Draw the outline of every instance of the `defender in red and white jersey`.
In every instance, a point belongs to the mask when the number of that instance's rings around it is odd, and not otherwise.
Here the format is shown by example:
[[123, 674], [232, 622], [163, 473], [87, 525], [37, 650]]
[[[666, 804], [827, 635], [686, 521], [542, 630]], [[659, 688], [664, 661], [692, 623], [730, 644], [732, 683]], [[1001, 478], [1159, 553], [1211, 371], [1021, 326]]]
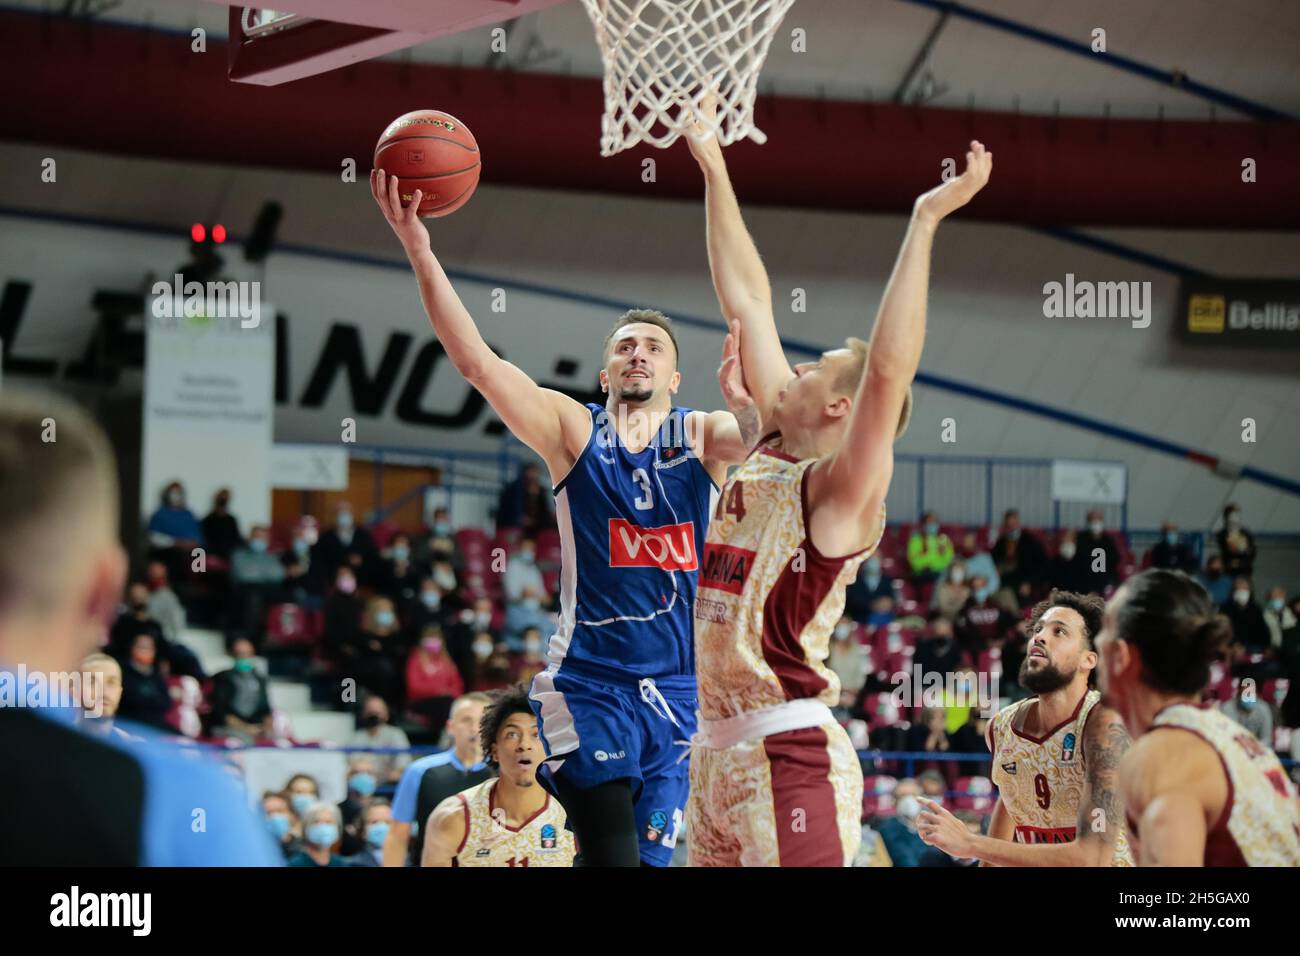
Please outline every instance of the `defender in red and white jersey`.
[[732, 325], [719, 378], [747, 439], [767, 435], [726, 483], [709, 526], [695, 606], [695, 650], [701, 720], [692, 751], [687, 822], [691, 865], [847, 866], [860, 843], [862, 774], [853, 746], [829, 710], [839, 697], [839, 681], [825, 665], [832, 628], [843, 612], [846, 585], [881, 538], [895, 442], [909, 418], [910, 388], [922, 350], [931, 243], [938, 222], [971, 199], [988, 180], [993, 156], [972, 141], [964, 173], [919, 198], [869, 343], [857, 339], [790, 370], [777, 336], [766, 273], [741, 218], [715, 138], [687, 140], [706, 177], [710, 260], [719, 300]]
[[925, 809], [917, 818], [917, 831], [924, 841], [959, 859], [977, 859], [986, 865], [1019, 866], [1132, 866], [1134, 862], [1126, 837], [1124, 814], [1118, 791], [1117, 769], [1130, 741], [1119, 715], [1099, 704], [1100, 694], [1090, 688], [1098, 661], [1094, 643], [1101, 630], [1105, 605], [1099, 596], [1055, 590], [1032, 610], [1029, 646], [1018, 676], [1019, 684], [1036, 695], [1006, 706], [990, 721], [986, 735], [992, 758], [992, 778], [999, 791], [987, 835], [971, 834], [965, 824], [939, 805], [922, 799]]

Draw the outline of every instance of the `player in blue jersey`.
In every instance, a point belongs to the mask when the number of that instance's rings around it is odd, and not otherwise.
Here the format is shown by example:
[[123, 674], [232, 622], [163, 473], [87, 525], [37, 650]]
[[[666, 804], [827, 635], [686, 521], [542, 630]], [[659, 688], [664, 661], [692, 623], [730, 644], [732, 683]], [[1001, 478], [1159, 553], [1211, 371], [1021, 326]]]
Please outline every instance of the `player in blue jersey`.
[[670, 321], [658, 312], [636, 309], [624, 315], [605, 338], [600, 385], [608, 396], [605, 406], [584, 405], [559, 392], [542, 387], [488, 348], [430, 248], [429, 234], [417, 214], [421, 192], [403, 209], [396, 179], [374, 170], [371, 191], [413, 264], [425, 309], [444, 348], [459, 372], [484, 396], [513, 434], [542, 457], [551, 474], [563, 551], [560, 622], [547, 647], [548, 668], [533, 681], [530, 698], [538, 714], [548, 761], [540, 778], [557, 792], [574, 830], [582, 865], [667, 865], [685, 809], [688, 781], [685, 754], [694, 729], [693, 603], [706, 526], [728, 464], [742, 460], [746, 452], [735, 417], [728, 411], [705, 413], [672, 405], [680, 380], [677, 345]]

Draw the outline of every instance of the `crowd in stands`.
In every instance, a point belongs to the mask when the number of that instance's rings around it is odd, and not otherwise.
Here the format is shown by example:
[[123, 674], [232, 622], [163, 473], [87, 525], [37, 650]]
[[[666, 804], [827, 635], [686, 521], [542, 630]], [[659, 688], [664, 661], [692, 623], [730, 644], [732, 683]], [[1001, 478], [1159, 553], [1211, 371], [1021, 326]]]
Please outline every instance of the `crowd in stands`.
[[[306, 515], [287, 528], [252, 527], [244, 537], [228, 492], [219, 492], [202, 520], [189, 510], [181, 483], [169, 485], [149, 523], [149, 559], [143, 579], [132, 582], [99, 666], [120, 668], [120, 716], [196, 738], [252, 743], [294, 739], [271, 705], [267, 679], [253, 659], [267, 657], [276, 673], [310, 681], [315, 703], [353, 712], [358, 724], [348, 746], [408, 749], [413, 739], [433, 743], [452, 727], [453, 701], [529, 680], [544, 667], [544, 640], [553, 630], [557, 600], [559, 542], [549, 495], [533, 465], [501, 491], [496, 534], [452, 526], [444, 508], [420, 529], [360, 523], [345, 502], [322, 524]], [[1300, 687], [1300, 596], [1255, 578], [1255, 540], [1232, 504], [1205, 555], [1171, 523], [1151, 549], [1135, 556], [1124, 534], [1106, 526], [1103, 511], [1090, 512], [1083, 528], [1052, 531], [1022, 527], [1017, 511], [1007, 511], [996, 529], [946, 526], [930, 511], [915, 525], [891, 526], [848, 590], [845, 614], [835, 629], [828, 663], [843, 684], [838, 715], [861, 750], [868, 787], [862, 865], [953, 865], [920, 842], [914, 826], [918, 795], [943, 798], [975, 829], [993, 804], [984, 734], [989, 713], [974, 702], [976, 689], [991, 688], [995, 705], [1026, 696], [1017, 679], [1027, 646], [1026, 622], [1033, 605], [1055, 588], [1108, 595], [1139, 567], [1173, 568], [1196, 576], [1233, 625], [1231, 655], [1215, 667], [1205, 697], [1284, 757], [1300, 757]], [[301, 775], [262, 800], [267, 820], [295, 866], [379, 865], [391, 833], [401, 838], [395, 855], [407, 859], [415, 797], [399, 788], [394, 807], [376, 792], [403, 781], [409, 756], [377, 753], [352, 759], [343, 804], [321, 804], [315, 780]], [[209, 676], [181, 637], [195, 608], [225, 634], [233, 666]], [[898, 707], [892, 675], [914, 672], [948, 674], [941, 703]], [[470, 774], [478, 758], [466, 746], [453, 765]], [[909, 752], [908, 759], [874, 759], [869, 751]], [[206, 568], [194, 570], [195, 548], [202, 548]]]

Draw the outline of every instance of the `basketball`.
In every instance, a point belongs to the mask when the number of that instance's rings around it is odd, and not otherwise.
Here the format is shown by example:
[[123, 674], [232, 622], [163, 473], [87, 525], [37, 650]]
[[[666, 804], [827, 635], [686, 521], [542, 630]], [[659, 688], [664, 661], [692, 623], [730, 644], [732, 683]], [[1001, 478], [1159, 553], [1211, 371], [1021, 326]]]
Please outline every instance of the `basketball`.
[[423, 193], [418, 213], [421, 217], [434, 218], [448, 215], [465, 204], [473, 194], [479, 182], [481, 166], [479, 148], [472, 133], [463, 123], [447, 113], [435, 110], [418, 110], [401, 115], [387, 126], [375, 147], [374, 167], [399, 178], [403, 206], [408, 205], [417, 189]]

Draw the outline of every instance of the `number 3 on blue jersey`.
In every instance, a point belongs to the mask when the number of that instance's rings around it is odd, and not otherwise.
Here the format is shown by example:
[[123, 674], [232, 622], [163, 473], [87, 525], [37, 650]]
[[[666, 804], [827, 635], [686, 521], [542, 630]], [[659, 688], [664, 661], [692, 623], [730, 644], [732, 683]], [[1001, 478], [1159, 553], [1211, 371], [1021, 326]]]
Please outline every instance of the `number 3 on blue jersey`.
[[653, 493], [646, 470], [642, 468], [635, 468], [632, 474], [633, 480], [639, 484], [644, 497], [635, 499], [634, 505], [637, 510], [653, 510]]

